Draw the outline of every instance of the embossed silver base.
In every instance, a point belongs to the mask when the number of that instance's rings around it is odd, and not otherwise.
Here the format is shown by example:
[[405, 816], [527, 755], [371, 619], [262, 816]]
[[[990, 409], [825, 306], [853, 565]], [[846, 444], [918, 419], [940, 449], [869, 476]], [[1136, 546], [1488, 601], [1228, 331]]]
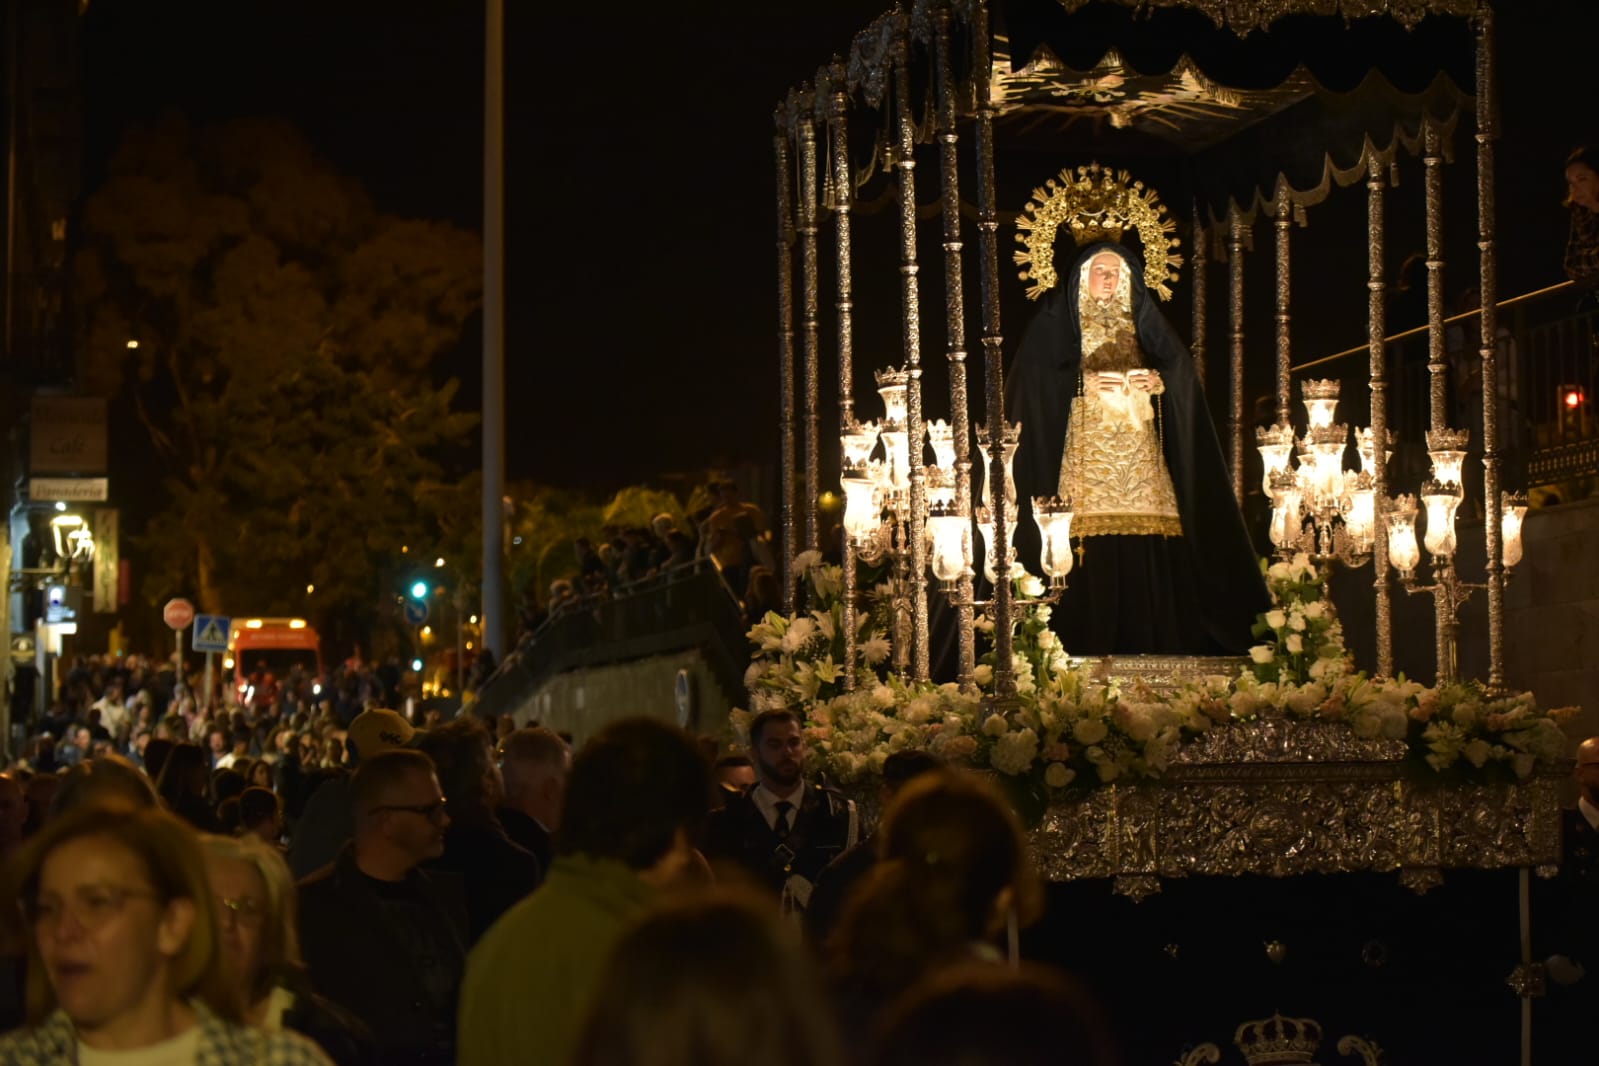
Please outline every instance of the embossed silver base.
[[1342, 723], [1269, 720], [1220, 728], [1182, 752], [1163, 782], [1107, 785], [1077, 802], [1051, 805], [1030, 840], [1040, 870], [1051, 880], [1113, 878], [1124, 893], [1139, 899], [1157, 890], [1158, 879], [1196, 875], [1290, 875], [1349, 872], [1390, 872], [1418, 892], [1436, 885], [1447, 870], [1545, 866], [1559, 861], [1559, 776], [1535, 776], [1521, 781], [1486, 784], [1417, 783], [1407, 772], [1404, 742], [1359, 738]]
[[1251, 661], [1246, 657], [1163, 656], [1154, 655], [1112, 655], [1096, 657], [1069, 657], [1070, 668], [1086, 670], [1098, 680], [1114, 682], [1124, 689], [1140, 683], [1158, 692], [1172, 691], [1187, 683], [1195, 682], [1210, 676], [1236, 677]]

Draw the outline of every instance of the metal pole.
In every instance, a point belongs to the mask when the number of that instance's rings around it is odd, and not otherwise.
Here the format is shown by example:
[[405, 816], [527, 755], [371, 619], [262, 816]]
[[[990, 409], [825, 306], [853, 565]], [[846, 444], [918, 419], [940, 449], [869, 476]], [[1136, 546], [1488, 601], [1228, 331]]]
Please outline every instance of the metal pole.
[[1196, 375], [1203, 387], [1206, 377], [1206, 351], [1208, 280], [1208, 235], [1203, 225], [1202, 206], [1196, 197], [1193, 207], [1193, 237], [1192, 306], [1193, 324], [1190, 348], [1194, 359]]
[[815, 127], [811, 118], [803, 117], [798, 122], [801, 185], [797, 202], [803, 290], [802, 333], [804, 408], [804, 544], [806, 550], [818, 550], [820, 543], [818, 524], [819, 478], [819, 331], [819, 292], [817, 250], [817, 169]]
[[[951, 16], [949, 8], [941, 5], [935, 12], [935, 61], [941, 178], [947, 351], [950, 379], [951, 428], [955, 450], [955, 504], [969, 531], [971, 514], [971, 468], [968, 388], [966, 367], [964, 290], [960, 217], [958, 146], [954, 75], [950, 42]], [[959, 632], [959, 662], [957, 680], [963, 692], [975, 691], [974, 577], [969, 566], [957, 581], [956, 592]]]
[[482, 472], [482, 550], [483, 648], [492, 652], [501, 652], [504, 633], [503, 544], [504, 424], [504, 256], [503, 229], [504, 207], [503, 127], [503, 0], [485, 0], [484, 215], [484, 294], [482, 363], [483, 385]]
[[778, 268], [780, 422], [781, 560], [784, 613], [791, 614], [794, 608], [795, 517], [793, 508], [795, 440], [794, 415], [794, 351], [793, 258], [794, 231], [791, 210], [791, 164], [785, 113], [778, 114], [779, 133], [774, 138], [777, 182], [776, 197], [778, 232], [777, 246]]
[[[1383, 341], [1386, 325], [1384, 266], [1384, 179], [1381, 161], [1373, 151], [1367, 160], [1368, 219], [1368, 343], [1369, 359], [1370, 425], [1374, 441], [1375, 498], [1380, 508], [1387, 499], [1388, 485], [1386, 475], [1388, 429], [1387, 418], [1386, 348]], [[1373, 547], [1377, 676], [1386, 678], [1393, 675], [1393, 653], [1387, 533], [1380, 519]]]
[[1498, 361], [1496, 232], [1493, 141], [1497, 138], [1495, 51], [1492, 10], [1484, 3], [1479, 9], [1476, 100], [1477, 112], [1477, 151], [1481, 310], [1480, 356], [1482, 367], [1486, 570], [1489, 625], [1489, 688], [1497, 692], [1505, 687], [1504, 654], [1504, 605], [1505, 577], [1502, 554], [1498, 404]]
[[213, 682], [214, 652], [208, 650], [205, 654], [205, 668], [204, 679], [205, 693], [203, 705], [208, 712], [214, 706], [213, 693], [214, 689]]
[[456, 614], [456, 682], [455, 689], [458, 700], [464, 695], [464, 626], [463, 621], [464, 593], [460, 586], [458, 577], [454, 603]]
[[[845, 73], [840, 63], [829, 70], [828, 124], [831, 149], [835, 248], [837, 279], [837, 329], [840, 432], [847, 432], [854, 423], [853, 386], [853, 290], [852, 237], [853, 177], [849, 156], [848, 127], [849, 96], [843, 89]], [[855, 688], [857, 663], [857, 581], [855, 547], [851, 538], [845, 534], [842, 539], [844, 689], [849, 692]]]
[[1244, 226], [1238, 206], [1234, 203], [1230, 206], [1228, 243], [1229, 257], [1229, 318], [1231, 339], [1229, 421], [1232, 482], [1236, 500], [1241, 508], [1244, 498], [1244, 319], [1243, 288], [1244, 284], [1243, 239]]
[[[1005, 464], [1002, 443], [1005, 425], [1001, 312], [999, 295], [998, 232], [994, 167], [994, 106], [987, 91], [977, 92], [976, 120], [979, 256], [982, 299], [982, 342], [984, 351], [986, 411], [992, 446], [987, 481], [998, 506], [993, 507], [996, 582], [993, 592], [994, 635], [996, 659], [994, 674], [996, 696], [1003, 701], [1014, 697], [1011, 583], [1008, 578], [1012, 552], [1009, 544], [1011, 519], [1004, 507]], [[985, 85], [991, 64], [988, 4], [979, 0], [972, 5], [973, 61], [978, 85]]]
[[1439, 131], [1431, 119], [1424, 119], [1423, 128], [1426, 217], [1429, 394], [1430, 428], [1436, 430], [1448, 428], [1447, 368], [1445, 350], [1443, 258], [1443, 197], [1442, 162]]
[[1290, 258], [1290, 233], [1292, 208], [1286, 179], [1280, 179], [1277, 189], [1277, 201], [1274, 220], [1276, 269], [1276, 370], [1277, 420], [1279, 424], [1290, 425], [1291, 393], [1290, 369], [1291, 357], [1290, 314], [1291, 281]]
[[899, 200], [903, 339], [907, 380], [907, 423], [909, 466], [910, 524], [909, 528], [911, 613], [913, 630], [912, 671], [915, 681], [929, 679], [930, 638], [928, 613], [926, 520], [928, 511], [923, 456], [926, 441], [921, 382], [919, 279], [915, 182], [914, 129], [911, 115], [907, 26], [901, 18], [894, 47], [894, 91], [896, 107], [897, 145], [895, 168]]

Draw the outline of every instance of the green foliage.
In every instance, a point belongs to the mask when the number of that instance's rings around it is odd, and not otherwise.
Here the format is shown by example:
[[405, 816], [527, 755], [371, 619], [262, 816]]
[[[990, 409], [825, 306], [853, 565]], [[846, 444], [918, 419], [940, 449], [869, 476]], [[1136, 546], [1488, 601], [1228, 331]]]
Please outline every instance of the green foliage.
[[448, 475], [438, 457], [465, 442], [477, 416], [455, 410], [455, 383], [433, 380], [433, 361], [456, 341], [480, 297], [479, 238], [445, 223], [394, 218], [378, 213], [358, 184], [332, 171], [293, 128], [274, 120], [242, 120], [203, 130], [170, 118], [129, 134], [112, 162], [108, 179], [85, 205], [83, 249], [74, 263], [82, 324], [83, 380], [97, 394], [121, 397], [136, 414], [163, 466], [167, 504], [133, 548], [150, 596], [192, 590], [207, 610], [304, 611], [304, 587], [314, 585], [316, 611], [362, 612], [404, 563], [402, 544], [464, 559], [479, 540], [476, 485]]

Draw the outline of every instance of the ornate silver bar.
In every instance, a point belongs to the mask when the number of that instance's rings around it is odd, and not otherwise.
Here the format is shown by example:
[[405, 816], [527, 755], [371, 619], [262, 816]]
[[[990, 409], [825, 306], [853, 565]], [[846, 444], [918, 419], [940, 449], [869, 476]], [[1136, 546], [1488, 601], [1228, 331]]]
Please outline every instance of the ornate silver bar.
[[1482, 368], [1486, 570], [1489, 625], [1489, 688], [1495, 691], [1504, 689], [1504, 601], [1505, 579], [1502, 552], [1498, 399], [1497, 270], [1493, 141], [1497, 138], [1494, 14], [1485, 3], [1479, 7], [1477, 30], [1478, 48], [1476, 74], [1477, 152], [1481, 309], [1480, 353]]
[[[996, 436], [1002, 434], [1005, 423], [1003, 384], [1003, 364], [997, 233], [998, 229], [994, 169], [994, 119], [996, 111], [987, 88], [990, 59], [989, 12], [986, 0], [973, 0], [971, 21], [977, 95], [975, 114], [977, 161], [979, 256], [982, 297], [982, 340], [984, 354], [987, 424]], [[1011, 559], [1009, 518], [1003, 505], [993, 508], [996, 580], [993, 596], [995, 655], [994, 680], [996, 696], [1003, 701], [1014, 697], [1012, 621], [1013, 607], [1009, 574]], [[1004, 449], [996, 447], [992, 449], [987, 484], [997, 486], [1005, 485]]]
[[[853, 176], [849, 158], [848, 133], [849, 96], [844, 90], [844, 70], [836, 63], [827, 80], [831, 90], [826, 103], [832, 158], [832, 173], [835, 252], [837, 279], [837, 335], [840, 432], [848, 431], [853, 425], [853, 342], [852, 239]], [[852, 692], [856, 684], [857, 634], [857, 582], [855, 548], [850, 536], [844, 535], [842, 539], [842, 599], [844, 688]]]
[[907, 425], [909, 456], [910, 535], [910, 587], [913, 635], [912, 672], [914, 680], [928, 680], [930, 668], [930, 638], [928, 612], [926, 523], [928, 510], [923, 459], [926, 437], [921, 380], [919, 277], [915, 180], [915, 131], [910, 108], [908, 23], [901, 17], [894, 46], [894, 85], [897, 143], [895, 166], [900, 211], [902, 319], [907, 390]]
[[1292, 208], [1286, 179], [1280, 178], [1277, 190], [1277, 202], [1274, 222], [1276, 263], [1276, 369], [1277, 419], [1279, 424], [1290, 424], [1291, 385], [1290, 308], [1291, 282], [1290, 251], [1290, 228], [1292, 221]]
[[818, 524], [819, 478], [819, 291], [817, 253], [818, 176], [815, 129], [813, 120], [805, 115], [797, 121], [800, 150], [799, 232], [803, 283], [802, 334], [804, 406], [804, 548], [817, 551], [820, 542]]
[[[1370, 424], [1374, 440], [1375, 498], [1380, 504], [1387, 499], [1386, 463], [1388, 438], [1385, 330], [1386, 320], [1384, 265], [1384, 186], [1383, 163], [1373, 151], [1367, 158], [1368, 221], [1368, 329]], [[1389, 580], [1389, 564], [1386, 528], [1380, 523], [1373, 548], [1375, 611], [1376, 666], [1378, 677], [1390, 677], [1393, 673], [1393, 648], [1391, 614], [1392, 592]]]
[[[956, 505], [960, 516], [971, 522], [971, 474], [969, 408], [966, 364], [964, 290], [960, 212], [955, 77], [952, 60], [950, 34], [952, 17], [949, 9], [941, 4], [934, 12], [935, 30], [934, 50], [941, 177], [947, 349], [952, 434], [955, 448]], [[974, 575], [969, 567], [956, 584], [959, 637], [958, 682], [963, 692], [975, 691]]]
[[1206, 348], [1209, 250], [1200, 201], [1195, 199], [1193, 210], [1192, 331], [1190, 347], [1194, 360], [1196, 374], [1203, 388], [1206, 378]]
[[1430, 419], [1430, 428], [1435, 430], [1448, 428], [1447, 366], [1445, 352], [1443, 257], [1443, 186], [1440, 132], [1431, 119], [1423, 120], [1426, 213], [1427, 283]]
[[779, 388], [781, 521], [783, 608], [786, 615], [794, 610], [794, 585], [793, 560], [795, 556], [794, 475], [795, 444], [794, 378], [795, 364], [794, 341], [793, 260], [794, 226], [792, 214], [790, 132], [784, 111], [778, 113], [779, 134], [774, 138], [777, 178], [776, 199], [778, 231]]
[[1228, 243], [1229, 255], [1229, 319], [1230, 329], [1229, 424], [1231, 471], [1234, 495], [1241, 508], [1244, 498], [1244, 405], [1244, 345], [1245, 341], [1243, 295], [1244, 278], [1243, 257], [1243, 221], [1236, 203], [1230, 206]]
[[[1266, 720], [1215, 732], [1181, 753], [1160, 784], [1107, 785], [1075, 803], [1052, 805], [1031, 837], [1032, 852], [1049, 880], [1260, 875], [1278, 877], [1302, 874], [1367, 871], [1399, 874], [1402, 882], [1428, 887], [1442, 870], [1538, 867], [1552, 872], [1559, 855], [1559, 777], [1537, 776], [1510, 783], [1449, 785], [1413, 782], [1407, 772], [1404, 742], [1360, 740], [1341, 724]], [[1158, 891], [1158, 881], [1143, 886]]]

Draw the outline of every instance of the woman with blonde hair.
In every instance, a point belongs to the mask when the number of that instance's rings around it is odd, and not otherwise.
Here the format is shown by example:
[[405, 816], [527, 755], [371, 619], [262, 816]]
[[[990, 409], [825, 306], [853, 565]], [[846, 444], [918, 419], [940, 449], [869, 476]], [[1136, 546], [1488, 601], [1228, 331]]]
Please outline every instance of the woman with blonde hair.
[[51, 821], [26, 850], [10, 888], [27, 925], [28, 972], [26, 1026], [0, 1038], [0, 1061], [9, 1064], [89, 1064], [131, 1061], [166, 1064], [321, 1066], [329, 1061], [314, 1045], [294, 1034], [264, 1032], [241, 1024], [237, 998], [228, 984], [219, 947], [212, 893], [194, 834], [178, 819], [157, 810], [128, 811], [86, 806]]
[[316, 1042], [338, 1066], [371, 1062], [376, 1054], [364, 1023], [310, 990], [299, 947], [296, 884], [281, 852], [257, 838], [207, 835], [200, 838], [207, 875], [218, 907], [220, 944], [227, 981], [242, 1008], [244, 1021], [271, 1031], [291, 1029]]

